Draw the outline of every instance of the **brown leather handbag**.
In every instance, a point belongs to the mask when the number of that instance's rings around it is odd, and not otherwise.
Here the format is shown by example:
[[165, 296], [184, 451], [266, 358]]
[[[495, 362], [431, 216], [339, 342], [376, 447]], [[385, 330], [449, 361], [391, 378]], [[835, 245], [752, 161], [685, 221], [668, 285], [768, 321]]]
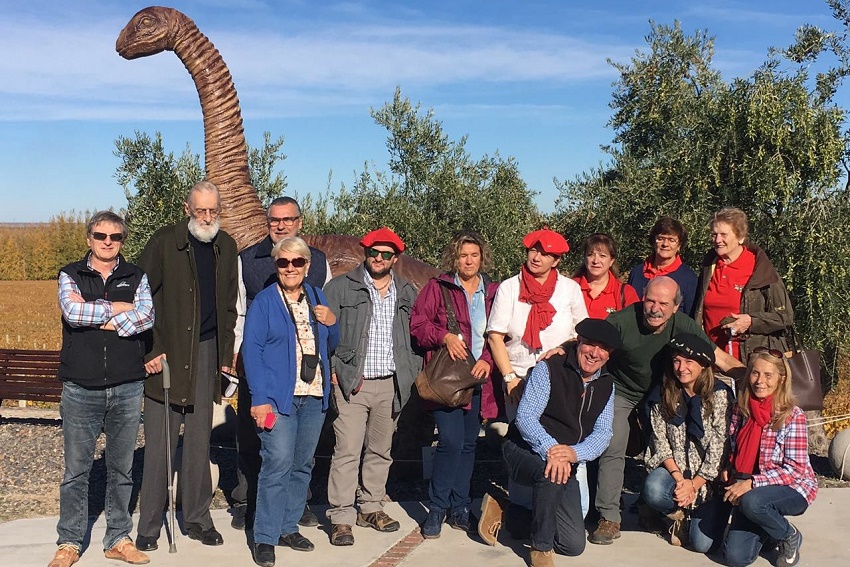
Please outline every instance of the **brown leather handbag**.
[[[446, 346], [442, 345], [434, 354], [416, 378], [415, 383], [420, 398], [448, 407], [455, 408], [466, 406], [471, 402], [474, 387], [482, 382], [470, 373], [475, 362], [468, 350], [466, 359], [456, 360], [452, 359]], [[459, 334], [460, 330], [449, 294], [445, 287], [441, 285], [442, 294], [448, 321], [448, 329], [450, 333]]]
[[790, 345], [791, 350], [785, 353], [786, 360], [791, 371], [792, 389], [798, 405], [803, 411], [819, 411], [823, 409], [823, 394], [820, 361], [820, 352], [814, 349], [807, 349], [802, 346], [793, 325], [790, 330]]

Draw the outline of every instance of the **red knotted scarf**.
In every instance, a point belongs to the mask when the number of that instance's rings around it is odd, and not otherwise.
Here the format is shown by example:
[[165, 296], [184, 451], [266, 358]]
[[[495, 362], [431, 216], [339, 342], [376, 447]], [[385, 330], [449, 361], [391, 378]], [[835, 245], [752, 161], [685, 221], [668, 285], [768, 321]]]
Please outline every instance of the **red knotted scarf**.
[[652, 261], [654, 257], [652, 255], [646, 259], [643, 266], [643, 271], [644, 277], [648, 280], [661, 276], [668, 275], [676, 271], [683, 264], [681, 257], [677, 255], [672, 262], [668, 266], [655, 268]]
[[527, 320], [522, 340], [532, 350], [542, 349], [542, 344], [540, 338], [540, 331], [548, 327], [552, 322], [556, 311], [549, 301], [553, 295], [557, 282], [558, 272], [552, 268], [544, 284], [540, 284], [528, 270], [525, 264], [523, 264], [519, 297], [520, 302], [530, 303], [531, 307]]
[[757, 461], [760, 441], [764, 427], [770, 423], [773, 412], [773, 394], [762, 400], [759, 400], [753, 396], [750, 397], [749, 402], [750, 417], [740, 430], [737, 437], [737, 449], [734, 461], [735, 470], [740, 473], [753, 474]]

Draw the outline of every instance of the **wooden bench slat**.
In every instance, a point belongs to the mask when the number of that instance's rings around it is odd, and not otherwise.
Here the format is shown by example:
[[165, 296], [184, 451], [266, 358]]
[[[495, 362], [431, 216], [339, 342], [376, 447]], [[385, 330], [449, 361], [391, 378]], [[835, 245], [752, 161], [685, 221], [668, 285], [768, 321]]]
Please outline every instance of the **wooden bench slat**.
[[60, 360], [59, 351], [0, 349], [0, 400], [8, 399], [56, 402], [61, 401], [62, 383], [57, 377]]

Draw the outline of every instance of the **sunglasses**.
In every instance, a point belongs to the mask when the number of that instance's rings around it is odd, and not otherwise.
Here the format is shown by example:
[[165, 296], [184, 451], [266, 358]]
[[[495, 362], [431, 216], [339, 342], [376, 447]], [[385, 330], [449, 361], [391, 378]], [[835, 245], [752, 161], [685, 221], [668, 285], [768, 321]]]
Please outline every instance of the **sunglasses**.
[[91, 236], [94, 240], [101, 241], [105, 241], [108, 236], [113, 242], [122, 242], [124, 239], [124, 235], [121, 233], [114, 233], [92, 232]]
[[760, 353], [766, 353], [774, 357], [779, 358], [784, 358], [784, 354], [778, 350], [765, 347], [757, 347], [751, 351], [755, 354]]
[[366, 248], [366, 255], [371, 258], [375, 258], [379, 256], [384, 260], [387, 261], [394, 257], [396, 255], [394, 252], [386, 251], [380, 251], [373, 248]]
[[307, 258], [299, 257], [291, 260], [287, 258], [278, 258], [275, 262], [278, 268], [286, 269], [291, 265], [296, 268], [303, 268], [307, 263]]

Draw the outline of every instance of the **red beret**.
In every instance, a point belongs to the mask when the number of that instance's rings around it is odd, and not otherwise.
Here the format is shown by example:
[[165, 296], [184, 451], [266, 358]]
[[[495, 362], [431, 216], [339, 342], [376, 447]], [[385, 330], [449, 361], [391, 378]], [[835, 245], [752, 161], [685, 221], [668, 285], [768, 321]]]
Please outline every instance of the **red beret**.
[[569, 251], [569, 246], [565, 238], [560, 234], [547, 228], [544, 228], [530, 233], [525, 236], [523, 240], [523, 244], [527, 250], [539, 243], [542, 250], [545, 253], [559, 256], [565, 254]]
[[359, 244], [365, 248], [371, 247], [376, 244], [384, 244], [393, 247], [397, 253], [401, 253], [405, 250], [405, 245], [398, 235], [387, 227], [382, 227], [382, 228], [372, 231], [363, 236]]

